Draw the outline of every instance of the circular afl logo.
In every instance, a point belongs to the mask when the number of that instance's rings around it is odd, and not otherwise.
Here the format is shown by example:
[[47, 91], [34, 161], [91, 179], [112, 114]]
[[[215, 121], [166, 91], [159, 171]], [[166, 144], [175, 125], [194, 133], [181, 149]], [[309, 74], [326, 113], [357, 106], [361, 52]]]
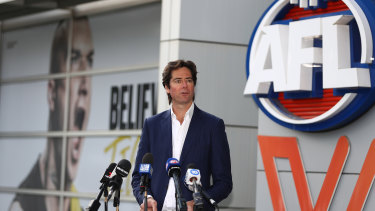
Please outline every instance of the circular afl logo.
[[375, 103], [375, 79], [374, 48], [375, 22], [374, 14], [375, 8], [375, 1], [358, 0], [276, 0], [266, 11], [257, 25], [250, 40], [247, 57], [247, 70], [248, 78], [245, 89], [244, 94], [251, 94], [260, 108], [269, 118], [286, 127], [302, 131], [320, 131], [333, 129], [347, 124], [366, 112]]
[[199, 170], [195, 169], [191, 169], [190, 172], [192, 175], [199, 175]]
[[176, 159], [171, 159], [169, 163], [174, 164], [178, 164], [178, 160]]

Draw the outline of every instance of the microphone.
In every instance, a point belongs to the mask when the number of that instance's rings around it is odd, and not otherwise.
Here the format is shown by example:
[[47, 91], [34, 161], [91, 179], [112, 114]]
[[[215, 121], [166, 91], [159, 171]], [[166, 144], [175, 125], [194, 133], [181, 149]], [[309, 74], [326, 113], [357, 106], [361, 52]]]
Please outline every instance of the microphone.
[[86, 210], [91, 211], [97, 211], [100, 206], [101, 205], [99, 201], [104, 191], [105, 197], [107, 197], [108, 192], [107, 188], [109, 184], [110, 177], [112, 173], [116, 166], [116, 163], [111, 163], [106, 170], [101, 180], [99, 181], [103, 184], [100, 187], [100, 191], [96, 199], [91, 201], [89, 205], [86, 209]]
[[205, 198], [214, 206], [218, 209], [216, 201], [212, 199], [210, 195], [204, 190], [203, 190], [200, 179], [201, 177], [199, 169], [196, 169], [195, 165], [192, 163], [190, 164], [189, 164], [187, 168], [188, 168], [187, 172], [185, 176], [185, 183], [189, 190], [193, 192], [193, 196], [195, 204], [196, 204], [195, 199], [196, 196], [198, 199], [196, 200], [199, 200], [200, 199], [198, 198], [202, 196], [194, 193], [201, 193], [203, 196]]
[[149, 186], [150, 180], [152, 176], [153, 169], [152, 168], [153, 160], [153, 156], [151, 153], [147, 153], [143, 156], [142, 160], [142, 164], [141, 162], [139, 169], [139, 172], [141, 176], [140, 188], [142, 193], [145, 191], [147, 191], [147, 189]]
[[206, 191], [201, 188], [201, 192], [206, 199], [214, 206], [218, 209], [217, 202], [211, 198], [211, 197]]
[[150, 182], [152, 175], [152, 171], [153, 171], [152, 167], [153, 161], [153, 156], [151, 153], [147, 153], [143, 156], [142, 160], [142, 164], [141, 162], [139, 169], [139, 174], [141, 175], [141, 179], [140, 186], [141, 193], [144, 193], [144, 207], [145, 211], [147, 211], [147, 206], [148, 208], [147, 201], [147, 188], [151, 187], [150, 186]]
[[187, 209], [186, 201], [182, 196], [181, 187], [180, 189], [179, 181], [180, 175], [181, 173], [179, 161], [175, 158], [169, 158], [166, 163], [166, 167], [167, 173], [169, 177], [173, 177], [174, 182], [175, 186], [176, 194], [176, 206], [177, 210], [181, 210], [186, 211]]
[[198, 185], [201, 186], [200, 178], [201, 178], [200, 172], [199, 169], [197, 169], [194, 163], [190, 163], [187, 167], [187, 171], [185, 177], [185, 183], [189, 190], [193, 192], [198, 192]]
[[196, 169], [195, 164], [191, 163], [190, 163], [187, 168], [187, 171], [185, 177], [185, 183], [190, 191], [193, 191], [194, 206], [194, 210], [203, 210], [204, 208], [203, 198], [201, 194], [200, 188], [201, 184], [200, 179], [201, 178], [199, 169]]
[[128, 160], [124, 159], [122, 159], [117, 165], [115, 169], [116, 174], [110, 178], [109, 187], [110, 185], [111, 189], [108, 196], [108, 201], [109, 201], [115, 191], [119, 191], [121, 187], [123, 179], [123, 177], [127, 177], [131, 168], [131, 164]]
[[111, 163], [106, 170], [101, 180], [100, 179], [100, 183], [102, 183], [102, 186], [100, 187], [107, 186], [108, 186], [110, 179], [111, 175], [117, 164], [115, 163]]

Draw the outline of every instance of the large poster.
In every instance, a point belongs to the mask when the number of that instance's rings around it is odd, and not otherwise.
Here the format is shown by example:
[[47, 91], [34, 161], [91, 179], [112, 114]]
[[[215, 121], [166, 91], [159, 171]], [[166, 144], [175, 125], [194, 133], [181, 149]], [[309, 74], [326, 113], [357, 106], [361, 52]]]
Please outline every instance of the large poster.
[[[144, 119], [156, 113], [156, 100], [158, 85], [158, 61], [160, 25], [160, 4], [152, 4], [110, 14], [62, 20], [56, 23], [5, 32], [3, 40], [1, 74], [3, 82], [0, 88], [0, 168], [0, 206], [2, 210], [74, 210], [86, 207], [89, 201], [88, 195], [94, 195], [99, 192], [100, 180], [109, 164], [124, 159], [134, 163]], [[132, 168], [129, 176], [123, 180], [121, 198], [134, 200], [130, 185]], [[124, 206], [135, 208], [137, 204], [133, 201]], [[9, 178], [9, 171], [13, 176]]]

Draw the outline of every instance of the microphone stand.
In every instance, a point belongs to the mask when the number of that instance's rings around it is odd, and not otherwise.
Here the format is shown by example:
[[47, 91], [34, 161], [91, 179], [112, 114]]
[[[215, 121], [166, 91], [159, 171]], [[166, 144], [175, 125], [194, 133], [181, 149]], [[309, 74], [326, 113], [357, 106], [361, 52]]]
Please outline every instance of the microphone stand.
[[145, 188], [144, 195], [144, 210], [147, 211], [148, 207], [147, 196], [147, 191]]
[[121, 188], [117, 189], [115, 194], [113, 202], [113, 206], [116, 207], [116, 211], [119, 211], [120, 197], [120, 189]]
[[178, 176], [175, 174], [173, 174], [173, 177], [175, 185], [175, 191], [176, 203], [176, 207], [177, 211], [187, 211], [187, 208], [186, 201], [182, 196], [181, 189], [180, 189]]
[[[202, 199], [203, 199], [201, 195], [198, 193], [193, 193], [194, 203], [194, 209], [192, 210], [197, 211], [204, 211], [204, 208]], [[196, 204], [197, 203], [199, 204]]]
[[145, 176], [146, 178], [143, 179], [145, 180], [142, 180], [140, 187], [141, 185], [141, 192], [145, 193], [144, 194], [144, 198], [143, 202], [144, 206], [144, 211], [147, 211], [148, 207], [148, 198], [147, 189], [150, 185], [150, 178], [148, 178], [146, 174]]
[[143, 202], [144, 206], [144, 210], [147, 211], [148, 207], [147, 196], [147, 189], [149, 182], [147, 177], [143, 180], [142, 181], [140, 187], [141, 185], [141, 194], [143, 191], [144, 197]]
[[104, 191], [104, 194], [108, 194], [107, 186], [103, 183], [100, 188], [100, 191], [96, 199], [92, 201], [86, 209], [86, 210], [91, 211], [97, 211], [101, 205], [100, 203], [100, 199]]
[[198, 188], [198, 186], [195, 181], [193, 182], [194, 190], [195, 190], [193, 194], [194, 204], [194, 209], [192, 210], [197, 211], [204, 211], [204, 207], [203, 198]]
[[104, 206], [105, 204], [105, 211], [108, 211], [108, 191], [107, 187], [104, 191], [105, 202]]
[[219, 207], [215, 201], [210, 197], [206, 191], [204, 191], [202, 187], [198, 186], [197, 186], [199, 191], [203, 196], [205, 199], [209, 201], [211, 205], [213, 205], [215, 208], [215, 210], [219, 211]]

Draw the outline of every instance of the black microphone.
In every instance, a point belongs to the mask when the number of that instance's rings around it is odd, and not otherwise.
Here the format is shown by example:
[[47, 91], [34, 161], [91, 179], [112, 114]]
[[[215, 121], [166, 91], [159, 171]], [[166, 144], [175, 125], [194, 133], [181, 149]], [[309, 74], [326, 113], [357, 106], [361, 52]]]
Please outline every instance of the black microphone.
[[141, 176], [140, 188], [142, 193], [147, 190], [150, 186], [149, 187], [150, 180], [152, 176], [152, 171], [153, 171], [152, 167], [153, 161], [153, 156], [151, 153], [147, 153], [143, 156], [142, 160], [142, 164], [141, 162], [139, 169], [139, 172]]
[[211, 197], [206, 191], [201, 188], [200, 187], [201, 191], [201, 192], [206, 199], [214, 206], [216, 207], [217, 210], [218, 208], [217, 202], [213, 199]]
[[107, 169], [106, 170], [101, 180], [100, 179], [100, 183], [102, 183], [102, 186], [100, 187], [104, 186], [108, 186], [110, 179], [111, 175], [117, 164], [115, 163], [111, 163]]
[[203, 211], [204, 209], [203, 197], [202, 197], [200, 189], [201, 184], [200, 179], [201, 178], [199, 169], [196, 169], [195, 164], [191, 163], [187, 166], [187, 171], [185, 177], [185, 185], [187, 185], [188, 189], [192, 191], [193, 191], [194, 207], [194, 211]]
[[140, 186], [141, 193], [144, 193], [144, 207], [145, 211], [147, 211], [147, 206], [148, 208], [147, 201], [147, 189], [150, 188], [150, 181], [152, 176], [152, 172], [153, 156], [151, 153], [147, 153], [143, 156], [142, 160], [142, 164], [141, 162], [139, 169], [139, 174], [141, 175], [141, 179]]
[[182, 192], [179, 183], [179, 179], [181, 174], [180, 165], [178, 160], [174, 158], [169, 158], [166, 163], [166, 167], [167, 173], [169, 177], [173, 177], [174, 182], [175, 186], [176, 194], [176, 205], [177, 211], [186, 211], [187, 209], [186, 201], [182, 196]]
[[127, 177], [131, 168], [131, 164], [128, 160], [124, 159], [122, 159], [117, 165], [115, 169], [116, 175], [112, 176], [110, 180], [109, 185], [111, 188], [111, 189], [108, 196], [108, 201], [109, 201], [115, 191], [119, 191], [121, 187], [122, 183], [124, 177]]
[[86, 209], [86, 210], [91, 211], [97, 211], [100, 206], [101, 205], [99, 201], [104, 191], [105, 195], [105, 197], [107, 197], [108, 191], [107, 189], [109, 184], [110, 177], [112, 173], [116, 166], [116, 163], [111, 163], [106, 170], [101, 180], [99, 181], [103, 184], [100, 187], [100, 191], [96, 199], [91, 201], [89, 205]]

